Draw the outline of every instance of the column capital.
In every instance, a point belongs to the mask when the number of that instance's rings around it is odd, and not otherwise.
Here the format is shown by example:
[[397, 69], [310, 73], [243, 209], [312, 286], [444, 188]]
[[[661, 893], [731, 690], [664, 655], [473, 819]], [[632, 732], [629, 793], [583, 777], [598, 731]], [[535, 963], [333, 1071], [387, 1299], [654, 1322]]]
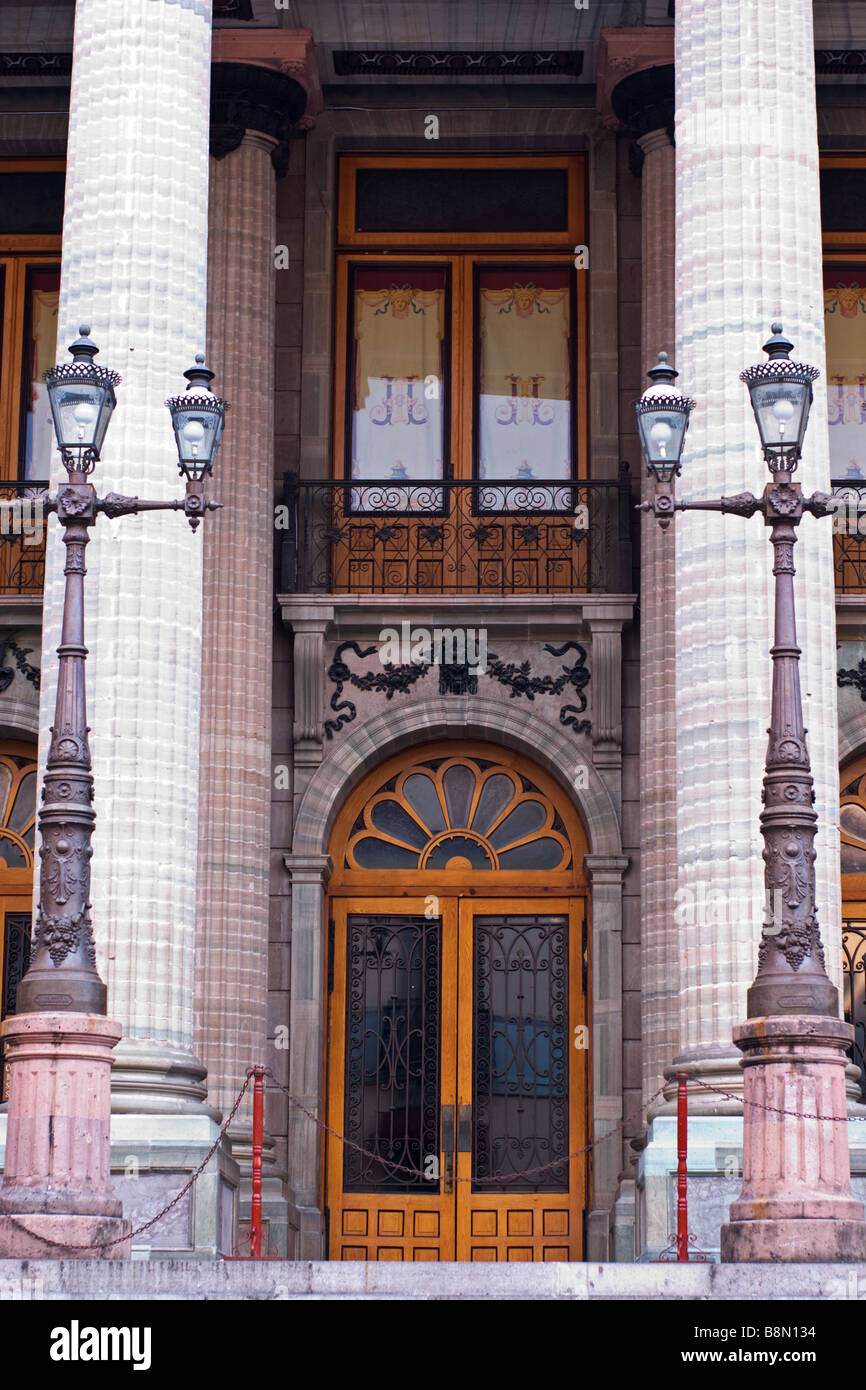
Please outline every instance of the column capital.
[[278, 177], [287, 172], [288, 146], [294, 133], [311, 128], [323, 106], [311, 31], [255, 31], [241, 34], [233, 30], [219, 30], [213, 37], [211, 80], [211, 154], [219, 160], [238, 148], [248, 131], [274, 141], [271, 158]]
[[305, 109], [298, 122], [300, 129], [311, 129], [323, 108], [323, 98], [312, 31], [308, 29], [286, 30], [269, 30], [222, 29], [214, 31], [212, 49], [212, 63], [239, 64], [267, 69], [289, 77], [302, 87], [306, 95]]
[[643, 143], [643, 138], [657, 131], [672, 144], [674, 125], [674, 31], [672, 27], [603, 28], [599, 52], [596, 91], [596, 104], [605, 124], [612, 129], [630, 134], [635, 144], [632, 148], [632, 171], [639, 174], [644, 154], [651, 152]]
[[625, 873], [630, 863], [629, 857], [625, 855], [599, 854], [585, 854], [583, 861], [583, 865], [594, 888], [601, 884], [614, 884], [621, 885]]
[[304, 855], [291, 853], [283, 856], [283, 863], [291, 878], [293, 883], [301, 883], [318, 884], [324, 887], [330, 879], [333, 867], [333, 862], [329, 854]]

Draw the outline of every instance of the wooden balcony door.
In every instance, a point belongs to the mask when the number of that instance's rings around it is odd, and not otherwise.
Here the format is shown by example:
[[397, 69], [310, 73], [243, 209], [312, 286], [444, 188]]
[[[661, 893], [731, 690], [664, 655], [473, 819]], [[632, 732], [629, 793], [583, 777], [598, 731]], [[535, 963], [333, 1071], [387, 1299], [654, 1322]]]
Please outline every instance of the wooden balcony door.
[[419, 899], [339, 899], [333, 904], [333, 946], [329, 1025], [329, 1092], [326, 1179], [331, 1259], [496, 1261], [580, 1259], [586, 1188], [586, 1158], [567, 1158], [586, 1141], [586, 1080], [583, 897], [511, 899], [431, 896]]

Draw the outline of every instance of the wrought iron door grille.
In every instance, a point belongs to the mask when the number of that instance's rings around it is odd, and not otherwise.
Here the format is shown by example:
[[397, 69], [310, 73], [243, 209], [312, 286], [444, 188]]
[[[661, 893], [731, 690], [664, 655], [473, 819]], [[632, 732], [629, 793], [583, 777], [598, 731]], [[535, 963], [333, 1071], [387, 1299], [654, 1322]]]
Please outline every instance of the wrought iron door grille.
[[286, 474], [281, 579], [283, 592], [382, 593], [520, 593], [629, 592], [631, 584], [630, 515], [631, 485], [624, 473], [618, 482], [487, 482], [448, 480], [423, 483], [307, 481]]
[[[378, 915], [349, 915], [347, 953], [347, 1013], [345, 1087], [345, 1135], [368, 1152], [344, 1147], [344, 1190], [350, 1192], [438, 1191], [438, 1183], [423, 1176], [426, 1159], [440, 1155], [441, 932], [439, 918]], [[419, 1170], [417, 1180], [393, 1167], [398, 1164]]]
[[[536, 1176], [519, 1177], [524, 1170], [550, 1163], [569, 1152], [569, 1114], [568, 923], [564, 916], [476, 916], [474, 943], [474, 1001], [472, 1151], [473, 1191], [566, 1192], [570, 1183], [567, 1162]], [[508, 1184], [491, 1180], [515, 1174]]]
[[[2, 992], [0, 999], [0, 1020], [14, 1014], [18, 986], [29, 964], [30, 954], [32, 917], [30, 912], [6, 912], [3, 925]], [[0, 1099], [6, 1100], [6, 1084], [5, 1063], [2, 1041], [0, 1041]]]
[[854, 1027], [855, 1033], [854, 1041], [847, 1055], [859, 1067], [861, 1089], [866, 1097], [866, 920], [842, 920], [842, 954], [844, 1019]]

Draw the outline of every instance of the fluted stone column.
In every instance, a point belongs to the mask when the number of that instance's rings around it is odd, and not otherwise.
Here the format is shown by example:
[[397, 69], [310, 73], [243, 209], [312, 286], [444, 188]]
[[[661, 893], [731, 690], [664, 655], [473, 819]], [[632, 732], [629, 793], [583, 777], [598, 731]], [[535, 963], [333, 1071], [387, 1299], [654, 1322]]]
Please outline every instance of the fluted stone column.
[[[759, 358], [770, 321], [780, 319], [795, 344], [795, 356], [821, 368], [799, 478], [806, 492], [829, 489], [820, 212], [811, 0], [770, 7], [759, 0], [680, 0], [676, 20], [677, 364], [681, 386], [697, 399], [685, 450], [681, 495], [695, 498], [762, 490], [767, 477], [747, 393], [737, 374]], [[738, 1052], [731, 1043], [732, 1028], [745, 1017], [746, 990], [754, 975], [763, 917], [763, 867], [758, 819], [769, 707], [772, 587], [770, 546], [760, 523], [694, 512], [678, 522], [676, 546], [676, 622], [679, 887], [694, 894], [693, 920], [680, 930], [680, 1060], [728, 1089], [741, 1084]], [[834, 593], [830, 526], [807, 519], [797, 549], [797, 630], [803, 653], [803, 690], [820, 826], [816, 843], [817, 905], [831, 979], [840, 984], [840, 903]]]
[[[642, 1020], [644, 1101], [656, 1092], [678, 1041], [678, 944], [675, 918], [676, 862], [676, 775], [674, 593], [675, 527], [663, 535], [653, 516], [643, 518], [641, 541], [641, 758]], [[662, 349], [673, 355], [675, 330], [674, 151], [667, 128], [654, 129], [637, 139], [642, 152], [642, 358], [648, 368]], [[644, 475], [642, 497], [651, 495], [650, 480]]]
[[[273, 533], [273, 396], [269, 366], [273, 362], [275, 178], [270, 156], [276, 141], [248, 130], [238, 148], [222, 160], [211, 160], [208, 354], [231, 409], [213, 495], [225, 503], [224, 526], [211, 528], [205, 538], [202, 755], [200, 793], [198, 913], [200, 967], [196, 980], [197, 1034], [213, 1097], [223, 1110], [231, 1104], [250, 1065], [266, 1061], [266, 1028], [270, 818], [270, 741]], [[250, 1124], [250, 1106], [246, 1103], [236, 1118], [237, 1127]]]
[[[155, 1171], [169, 1148], [175, 1172], [198, 1163], [216, 1132], [193, 1039], [202, 601], [202, 531], [194, 535], [180, 515], [158, 513], [96, 524], [88, 551], [86, 593], [87, 681], [97, 816], [92, 867], [92, 912], [99, 970], [108, 983], [108, 1013], [124, 1027], [112, 1075], [114, 1164], [137, 1177], [124, 1185], [124, 1209], [135, 1218], [156, 1213], [172, 1180]], [[105, 365], [121, 371], [118, 404], [95, 479], [98, 489], [155, 498], [181, 496], [175, 450], [165, 399], [183, 386], [182, 373], [205, 344], [211, 0], [77, 0], [75, 23], [58, 343], [66, 344], [89, 322]], [[163, 1236], [158, 1228], [144, 1240], [212, 1251], [232, 1238], [229, 1228], [217, 1231], [218, 1181], [204, 1178], [191, 1198], [189, 1235]], [[47, 549], [43, 642], [46, 653], [57, 646], [63, 591], [63, 547], [52, 522]], [[40, 747], [43, 759], [55, 700], [56, 663], [45, 661], [40, 706]], [[209, 517], [203, 529], [225, 525], [223, 513]], [[55, 457], [53, 482], [63, 473]], [[199, 1205], [208, 1191], [209, 1215]]]
[[[205, 1092], [192, 1044], [200, 661], [202, 539], [174, 515], [155, 514], [96, 524], [88, 552], [86, 591], [87, 680], [97, 819], [92, 870], [93, 917], [100, 970], [108, 982], [110, 1016], [120, 1019], [125, 1034], [116, 1054], [127, 1109], [195, 1106]], [[166, 397], [182, 385], [181, 373], [205, 344], [210, 0], [131, 0], [119, 8], [109, 0], [78, 0], [75, 25], [58, 343], [66, 344], [87, 321], [101, 350], [100, 362], [121, 371], [118, 405], [95, 477], [98, 489], [160, 498], [180, 494]], [[50, 653], [57, 645], [63, 595], [62, 546], [52, 523], [47, 551], [43, 646]], [[46, 661], [40, 702], [41, 746], [43, 751], [55, 701], [55, 662]], [[54, 482], [63, 474], [55, 456]]]
[[[274, 521], [274, 392], [276, 178], [285, 163], [288, 140], [308, 97], [296, 78], [256, 63], [255, 53], [270, 54], [270, 37], [244, 46], [244, 63], [225, 63], [218, 35], [215, 44], [208, 273], [208, 353], [231, 409], [213, 492], [225, 505], [225, 526], [209, 528], [205, 538], [197, 960], [195, 1037], [208, 1070], [210, 1093], [222, 1110], [230, 1108], [251, 1064], [272, 1064], [267, 1037]], [[272, 1241], [285, 1216], [273, 1207], [280, 1200], [280, 1181], [271, 1178], [273, 1139], [265, 1135], [265, 1213]], [[251, 1159], [251, 1092], [235, 1119], [231, 1132], [233, 1155], [246, 1167]]]

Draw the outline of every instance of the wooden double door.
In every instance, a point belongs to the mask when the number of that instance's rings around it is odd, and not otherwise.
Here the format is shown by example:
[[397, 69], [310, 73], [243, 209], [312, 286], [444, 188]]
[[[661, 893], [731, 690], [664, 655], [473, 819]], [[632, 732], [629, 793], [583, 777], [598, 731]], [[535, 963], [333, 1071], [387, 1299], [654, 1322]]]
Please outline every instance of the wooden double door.
[[586, 1143], [586, 922], [584, 897], [484, 899], [430, 896], [418, 899], [338, 899], [332, 905], [328, 1066], [328, 1125], [325, 1162], [330, 1258], [378, 1260], [581, 1260], [587, 1159], [573, 1154]]

